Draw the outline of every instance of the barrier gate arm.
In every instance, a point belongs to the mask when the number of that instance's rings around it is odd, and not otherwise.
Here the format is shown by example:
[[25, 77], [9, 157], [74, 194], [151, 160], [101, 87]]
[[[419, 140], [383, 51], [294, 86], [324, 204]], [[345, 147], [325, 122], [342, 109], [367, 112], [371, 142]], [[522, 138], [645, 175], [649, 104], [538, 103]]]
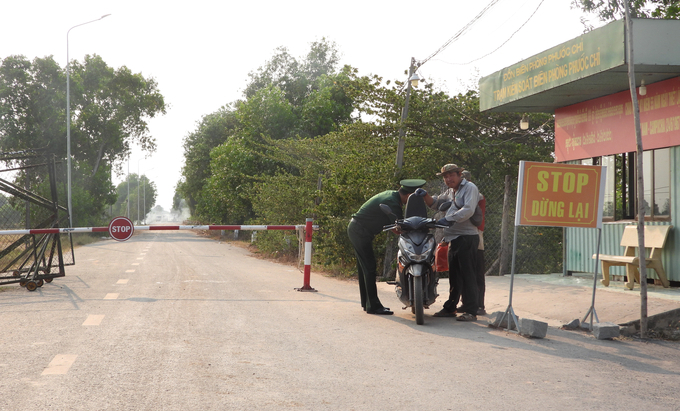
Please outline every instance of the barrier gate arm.
[[[151, 231], [188, 230], [192, 229], [199, 230], [241, 230], [245, 231], [252, 230], [289, 230], [306, 229], [307, 225], [174, 225], [172, 226], [134, 226], [134, 231]], [[56, 228], [34, 229], [0, 230], [0, 235], [15, 235], [38, 234], [58, 234], [97, 232], [108, 232], [108, 227], [75, 227], [73, 228]], [[316, 230], [319, 226], [311, 226]]]
[[[295, 289], [299, 291], [316, 292], [316, 290], [310, 286], [311, 266], [312, 238], [312, 232], [319, 227], [313, 225], [313, 219], [306, 219], [306, 225], [189, 225], [145, 226], [133, 226], [134, 230], [144, 231], [197, 230], [241, 230], [245, 231], [252, 230], [292, 230], [305, 229], [305, 234], [304, 279], [303, 286]], [[86, 233], [89, 232], [109, 232], [109, 227], [75, 227], [73, 228], [55, 228], [33, 229], [7, 230], [0, 230], [0, 235], [53, 234]]]

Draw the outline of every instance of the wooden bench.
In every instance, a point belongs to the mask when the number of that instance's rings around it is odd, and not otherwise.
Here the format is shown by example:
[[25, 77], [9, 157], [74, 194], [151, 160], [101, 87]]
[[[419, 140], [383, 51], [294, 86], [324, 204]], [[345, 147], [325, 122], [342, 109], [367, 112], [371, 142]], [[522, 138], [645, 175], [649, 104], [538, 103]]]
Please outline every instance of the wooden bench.
[[[638, 246], [638, 233], [636, 225], [625, 226], [620, 245], [625, 247], [624, 256], [610, 255], [599, 255], [602, 271], [603, 278], [600, 282], [605, 286], [609, 286], [610, 278], [609, 271], [609, 267], [614, 266], [625, 266], [627, 279], [626, 287], [632, 290], [634, 287], [635, 281], [640, 282], [639, 271], [639, 258], [636, 254]], [[655, 270], [663, 286], [668, 289], [669, 285], [662, 261], [662, 251], [672, 225], [645, 225], [644, 230], [644, 236], [645, 248], [650, 250], [646, 257], [646, 268]], [[593, 255], [592, 259], [596, 259], [597, 255]]]

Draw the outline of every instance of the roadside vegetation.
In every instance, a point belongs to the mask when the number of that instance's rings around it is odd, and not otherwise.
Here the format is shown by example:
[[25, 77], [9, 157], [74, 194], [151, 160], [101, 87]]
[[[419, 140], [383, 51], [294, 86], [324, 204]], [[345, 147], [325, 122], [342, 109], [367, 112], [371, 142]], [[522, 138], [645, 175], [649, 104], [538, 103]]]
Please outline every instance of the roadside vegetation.
[[[552, 115], [532, 113], [528, 116], [534, 127], [526, 131], [519, 129], [520, 114], [480, 113], [478, 95], [475, 90], [450, 97], [431, 82], [411, 91], [409, 113], [403, 124], [406, 140], [403, 169], [395, 166], [396, 149], [405, 94], [405, 83], [375, 76], [360, 76], [356, 67], [338, 67], [338, 50], [332, 42], [322, 40], [312, 43], [307, 56], [296, 59], [284, 48], [278, 49], [272, 58], [250, 74], [250, 80], [241, 99], [204, 116], [198, 127], [184, 139], [185, 163], [176, 196], [186, 199], [194, 220], [204, 224], [303, 224], [310, 216], [321, 229], [315, 234], [315, 264], [340, 273], [350, 273], [354, 265], [353, 253], [345, 232], [348, 220], [367, 198], [380, 191], [397, 188], [402, 178], [421, 178], [438, 183], [436, 173], [443, 164], [452, 162], [463, 166], [479, 179], [503, 182], [505, 175], [516, 176], [519, 160], [551, 161], [554, 144]], [[283, 232], [258, 232], [256, 243], [261, 251], [271, 255], [298, 256], [298, 240]]]

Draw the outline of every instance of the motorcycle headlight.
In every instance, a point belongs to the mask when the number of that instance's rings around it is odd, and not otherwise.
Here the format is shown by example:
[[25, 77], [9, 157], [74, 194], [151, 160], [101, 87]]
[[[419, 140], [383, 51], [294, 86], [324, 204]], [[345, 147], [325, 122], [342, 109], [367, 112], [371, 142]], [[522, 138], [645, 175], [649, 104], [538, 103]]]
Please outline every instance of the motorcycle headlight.
[[415, 250], [413, 244], [408, 241], [407, 241], [402, 237], [399, 238], [398, 246], [402, 251], [408, 258], [412, 259], [412, 257], [415, 253]]
[[425, 261], [432, 252], [436, 244], [434, 238], [429, 238], [423, 246], [420, 253], [416, 253], [415, 248], [412, 243], [408, 242], [402, 236], [399, 240], [399, 247], [404, 255], [408, 257], [411, 261], [416, 262], [421, 262]]
[[435, 239], [431, 236], [426, 243], [423, 248], [422, 254], [425, 256], [429, 254], [435, 250], [436, 244]]

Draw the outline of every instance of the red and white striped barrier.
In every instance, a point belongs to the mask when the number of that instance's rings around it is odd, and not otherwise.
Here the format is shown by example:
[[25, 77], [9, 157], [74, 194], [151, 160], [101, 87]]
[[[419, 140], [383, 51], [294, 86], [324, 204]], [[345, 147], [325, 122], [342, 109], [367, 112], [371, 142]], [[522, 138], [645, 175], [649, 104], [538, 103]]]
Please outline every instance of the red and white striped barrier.
[[[297, 291], [308, 291], [315, 292], [316, 290], [310, 286], [312, 241], [313, 223], [313, 219], [308, 218], [305, 225], [181, 225], [133, 226], [134, 231], [138, 230], [143, 231], [147, 230], [152, 231], [161, 230], [242, 230], [246, 231], [251, 230], [292, 230], [305, 229], [304, 281], [302, 288], [296, 288]], [[78, 227], [74, 228], [55, 228], [33, 229], [7, 230], [0, 230], [0, 235], [21, 235], [54, 234], [85, 233], [90, 232], [109, 232], [110, 227]]]
[[[305, 225], [178, 225], [174, 226], [134, 226], [135, 231], [139, 230], [141, 231], [148, 230], [152, 231], [157, 230], [191, 230], [189, 229], [201, 230], [294, 230], [307, 228]], [[59, 233], [63, 234], [74, 233], [99, 232], [109, 232], [109, 227], [78, 227], [76, 228], [55, 228], [33, 229], [5, 230], [0, 230], [0, 235], [15, 235], [38, 234], [55, 234]]]

